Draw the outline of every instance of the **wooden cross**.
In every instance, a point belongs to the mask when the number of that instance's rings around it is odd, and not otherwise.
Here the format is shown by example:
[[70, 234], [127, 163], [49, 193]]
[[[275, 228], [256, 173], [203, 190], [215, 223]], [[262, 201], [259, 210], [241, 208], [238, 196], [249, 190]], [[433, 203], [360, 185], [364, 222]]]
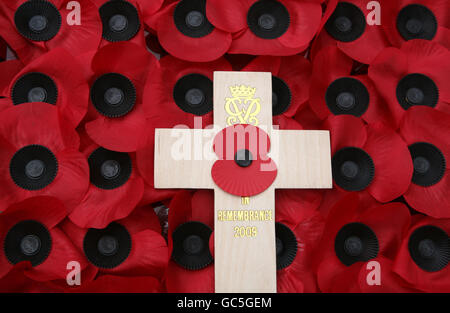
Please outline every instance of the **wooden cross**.
[[[214, 255], [215, 273], [215, 292], [276, 292], [276, 259], [275, 236], [275, 188], [286, 189], [302, 188], [311, 189], [332, 187], [329, 131], [321, 131], [277, 130], [272, 128], [272, 96], [271, 73], [249, 72], [214, 72], [214, 129], [157, 129], [155, 136], [155, 188], [183, 188], [214, 189], [215, 197]], [[270, 187], [261, 193], [248, 198], [229, 194], [218, 187], [211, 178], [211, 168], [216, 159], [207, 159], [203, 157], [204, 151], [212, 152], [212, 140], [217, 132], [233, 123], [252, 124], [265, 130], [271, 139], [272, 150], [276, 147], [278, 152], [270, 156], [276, 163], [278, 171], [276, 179]], [[182, 159], [174, 154], [181, 135], [189, 139], [189, 158]], [[255, 92], [250, 101], [232, 101], [240, 95], [232, 93], [232, 88], [255, 88]], [[243, 221], [232, 217], [243, 216], [235, 213], [240, 211], [249, 214], [262, 214], [261, 220]]]

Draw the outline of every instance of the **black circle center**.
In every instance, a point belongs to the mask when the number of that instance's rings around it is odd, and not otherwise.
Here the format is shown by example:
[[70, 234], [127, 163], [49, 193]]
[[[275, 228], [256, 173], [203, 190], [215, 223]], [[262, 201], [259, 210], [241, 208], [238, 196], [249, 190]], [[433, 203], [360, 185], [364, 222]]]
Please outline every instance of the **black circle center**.
[[196, 235], [191, 235], [189, 236], [183, 240], [183, 249], [186, 254], [190, 255], [194, 255], [198, 254], [203, 251], [204, 245], [203, 239], [200, 236]]
[[47, 93], [45, 89], [41, 87], [35, 87], [31, 89], [30, 89], [27, 96], [29, 102], [45, 102], [47, 98]]
[[192, 107], [198, 107], [200, 106], [204, 103], [205, 99], [205, 95], [203, 91], [197, 88], [193, 88], [191, 89], [190, 89], [186, 92], [185, 97], [186, 103]]
[[120, 14], [114, 14], [109, 20], [109, 26], [112, 31], [117, 32], [121, 32], [125, 30], [127, 28], [128, 24], [128, 20], [124, 15]]
[[192, 11], [191, 11], [187, 14], [185, 19], [186, 23], [187, 26], [191, 28], [197, 28], [201, 27], [204, 23], [205, 19], [205, 16], [201, 12], [194, 10]]
[[345, 110], [349, 110], [355, 107], [356, 103], [356, 101], [355, 97], [352, 93], [346, 92], [341, 92], [336, 98], [336, 104], [340, 109]]
[[247, 167], [251, 165], [253, 160], [253, 157], [250, 151], [246, 149], [242, 149], [237, 151], [234, 158], [237, 165], [241, 167]]
[[415, 105], [419, 104], [423, 102], [425, 96], [422, 90], [418, 88], [413, 87], [409, 89], [408, 89], [406, 93], [406, 100], [410, 103], [414, 105]]
[[98, 240], [97, 246], [98, 250], [102, 255], [107, 256], [111, 256], [116, 254], [119, 248], [119, 244], [117, 239], [112, 236], [106, 235], [102, 237]]
[[122, 103], [124, 99], [124, 94], [122, 90], [118, 88], [113, 87], [108, 89], [107, 89], [104, 94], [104, 99], [107, 104], [114, 106], [116, 106]]
[[354, 257], [361, 255], [363, 250], [363, 244], [360, 238], [355, 236], [352, 236], [344, 240], [344, 249], [347, 254]]
[[419, 156], [415, 158], [414, 159], [413, 161], [414, 171], [418, 173], [423, 174], [427, 173], [429, 171], [431, 164], [425, 157]]
[[436, 246], [434, 242], [430, 239], [424, 239], [419, 242], [418, 247], [419, 254], [424, 258], [427, 259], [431, 259], [434, 255], [436, 251]]
[[35, 235], [27, 235], [21, 239], [20, 244], [20, 248], [22, 253], [27, 256], [33, 256], [40, 252], [41, 244], [41, 240]]
[[32, 17], [31, 17], [28, 23], [28, 25], [31, 31], [35, 33], [39, 33], [46, 29], [48, 24], [48, 21], [46, 17], [42, 15], [36, 15]]
[[336, 18], [334, 22], [335, 27], [341, 32], [347, 32], [351, 30], [352, 28], [352, 22], [348, 17], [344, 16], [340, 16]]
[[410, 33], [415, 35], [420, 34], [423, 28], [423, 23], [421, 20], [413, 18], [412, 18], [407, 21], [405, 26], [408, 31]]
[[258, 25], [261, 29], [266, 30], [271, 30], [275, 28], [276, 24], [276, 18], [271, 14], [265, 13], [267, 14], [262, 14], [258, 19]]
[[25, 172], [26, 176], [32, 179], [39, 179], [43, 174], [45, 170], [45, 164], [43, 161], [39, 160], [35, 159], [37, 160], [32, 160], [28, 162], [25, 166]]
[[346, 178], [350, 180], [354, 179], [358, 174], [359, 172], [359, 168], [358, 164], [352, 161], [345, 161], [341, 166], [340, 170], [341, 170], [342, 175]]
[[276, 253], [277, 255], [281, 255], [282, 251], [283, 253], [284, 248], [283, 241], [279, 238], [277, 236], [276, 241]]
[[104, 178], [109, 179], [114, 179], [118, 177], [120, 173], [120, 163], [115, 160], [106, 160], [101, 166], [101, 173]]

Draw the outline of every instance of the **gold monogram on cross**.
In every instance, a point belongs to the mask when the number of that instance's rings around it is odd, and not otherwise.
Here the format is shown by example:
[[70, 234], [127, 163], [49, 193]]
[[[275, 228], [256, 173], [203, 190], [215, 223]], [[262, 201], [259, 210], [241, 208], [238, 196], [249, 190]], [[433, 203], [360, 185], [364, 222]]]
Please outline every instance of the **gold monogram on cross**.
[[232, 96], [226, 98], [225, 109], [228, 115], [227, 122], [228, 125], [238, 124], [250, 124], [256, 126], [260, 123], [257, 116], [261, 109], [260, 98], [254, 98], [257, 89], [250, 86], [241, 85], [239, 86], [233, 86], [229, 87]]

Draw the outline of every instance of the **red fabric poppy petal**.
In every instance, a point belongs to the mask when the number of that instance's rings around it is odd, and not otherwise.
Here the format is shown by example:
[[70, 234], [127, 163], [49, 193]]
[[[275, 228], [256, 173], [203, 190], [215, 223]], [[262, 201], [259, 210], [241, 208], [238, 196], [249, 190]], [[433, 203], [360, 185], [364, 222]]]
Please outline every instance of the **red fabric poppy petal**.
[[247, 27], [247, 13], [252, 4], [256, 2], [256, 0], [232, 0], [228, 1], [214, 0], [210, 0], [206, 2], [206, 12], [208, 20], [216, 27], [228, 32], [235, 33]]
[[161, 226], [157, 215], [151, 205], [146, 205], [148, 206], [143, 206], [135, 208], [131, 214], [125, 218], [117, 222], [121, 223], [127, 229], [130, 234], [135, 234], [149, 229], [161, 234]]
[[336, 116], [329, 116], [327, 120], [323, 124], [323, 129], [330, 130], [331, 142], [331, 150], [332, 154], [345, 147], [355, 147], [362, 148], [366, 142], [368, 135], [367, 129], [362, 120], [354, 116], [348, 115], [340, 115]]
[[327, 259], [320, 264], [317, 275], [318, 283], [319, 287], [322, 292], [332, 293], [341, 292], [360, 292], [359, 285], [358, 287], [356, 283], [359, 277], [360, 267], [361, 269], [361, 263], [358, 262], [348, 267], [343, 264], [335, 257], [333, 258]]
[[161, 285], [160, 281], [156, 278], [151, 276], [136, 276], [138, 277], [126, 276], [102, 275], [93, 281], [85, 285], [83, 284], [80, 288], [72, 290], [73, 292], [80, 293], [154, 293], [161, 292]]
[[123, 263], [111, 270], [102, 270], [102, 272], [114, 274], [119, 274], [125, 276], [149, 276], [160, 277], [163, 275], [168, 262], [168, 254], [167, 245], [163, 237], [154, 231], [150, 230], [145, 230], [143, 231], [132, 235], [132, 246], [130, 254], [127, 259]]
[[2, 74], [0, 78], [0, 95], [5, 97], [9, 97], [10, 95], [7, 88], [8, 88], [10, 84], [13, 79], [17, 74], [24, 66], [20, 60], [8, 60], [10, 61], [6, 61], [0, 62], [0, 70]]
[[73, 8], [69, 6], [65, 3], [58, 8], [62, 19], [61, 27], [57, 35], [54, 38], [44, 43], [48, 49], [53, 49], [59, 47], [63, 47], [75, 55], [96, 50], [99, 46], [102, 35], [102, 23], [98, 13], [98, 8], [89, 0], [79, 0], [80, 8], [80, 13], [82, 18], [81, 25], [69, 25], [66, 21], [72, 20]]
[[169, 237], [171, 240], [171, 234], [179, 225], [184, 223], [192, 219], [192, 196], [190, 192], [186, 191], [180, 191], [173, 197], [169, 205], [169, 215], [168, 219], [169, 227]]
[[448, 162], [446, 164], [446, 168], [450, 169], [450, 145], [448, 144], [450, 137], [450, 130], [448, 126], [450, 123], [450, 115], [445, 114], [428, 107], [415, 106], [406, 111], [400, 125], [400, 133], [408, 145], [418, 142], [428, 142], [433, 144], [439, 148]]
[[140, 177], [131, 178], [126, 184], [112, 190], [103, 190], [91, 185], [84, 199], [73, 211], [69, 217], [74, 223], [83, 228], [104, 228], [112, 221], [124, 218], [130, 214], [142, 198], [144, 187], [143, 181]]
[[330, 113], [325, 101], [325, 94], [330, 84], [337, 79], [349, 75], [353, 66], [353, 61], [336, 47], [332, 46], [323, 49], [317, 54], [313, 60], [312, 74], [309, 94], [310, 98], [309, 101], [311, 109], [313, 110], [320, 119], [325, 119]]
[[277, 292], [280, 293], [303, 293], [305, 288], [303, 283], [297, 275], [293, 275], [292, 273], [288, 271], [280, 270], [281, 271], [277, 271]]
[[370, 124], [367, 130], [367, 140], [364, 149], [371, 157], [375, 166], [375, 176], [368, 188], [369, 193], [380, 202], [386, 202], [391, 201], [399, 197], [407, 190], [413, 175], [413, 166], [409, 150], [407, 146], [400, 136], [396, 134], [393, 130], [381, 123]]
[[138, 103], [134, 109], [125, 116], [117, 118], [109, 118], [102, 116], [100, 116], [96, 119], [85, 124], [86, 131], [93, 141], [94, 141], [99, 145], [110, 150], [122, 152], [132, 152], [144, 147], [148, 141], [147, 135], [148, 135], [146, 118], [142, 114], [142, 110], [136, 108], [144, 104]]
[[67, 264], [72, 261], [76, 261], [80, 263], [80, 268], [83, 269], [88, 265], [84, 257], [77, 248], [73, 245], [68, 237], [58, 228], [52, 228], [50, 232], [52, 239], [52, 245], [50, 253], [47, 259], [42, 263], [25, 271], [25, 275], [34, 280], [39, 281], [47, 281], [59, 279], [65, 279], [68, 273]]
[[358, 221], [370, 227], [375, 233], [378, 239], [379, 245], [379, 254], [392, 259], [394, 258], [400, 246], [403, 237], [407, 232], [410, 225], [411, 215], [410, 217], [409, 209], [402, 203], [394, 202], [388, 204], [375, 207], [369, 209], [360, 216], [359, 216]]
[[309, 1], [303, 1], [281, 0], [288, 10], [290, 17], [290, 24], [288, 30], [278, 40], [283, 45], [290, 48], [297, 48], [303, 46], [308, 45], [318, 30], [320, 25], [322, 13], [322, 9], [320, 3]]
[[216, 60], [226, 53], [230, 46], [232, 39], [231, 34], [216, 28], [209, 34], [200, 38], [191, 38], [180, 33], [176, 27], [173, 20], [173, 11], [176, 4], [172, 4], [167, 7], [158, 21], [156, 28], [159, 40], [161, 44], [169, 53], [178, 58], [194, 62], [206, 62]]
[[314, 214], [322, 201], [322, 192], [317, 190], [288, 190], [276, 190], [275, 196], [276, 204], [276, 220], [289, 226], [294, 227], [299, 223]]
[[436, 218], [450, 218], [450, 200], [448, 196], [448, 192], [450, 189], [450, 169], [447, 169], [442, 179], [436, 184], [429, 187], [423, 187], [412, 183], [407, 191], [404, 195], [404, 197], [408, 204], [418, 211]]
[[[417, 292], [408, 284], [395, 273], [392, 271], [393, 263], [392, 261], [382, 256], [380, 256], [364, 264], [361, 268], [359, 276], [359, 286], [363, 293], [406, 293]], [[374, 278], [371, 274], [376, 268], [374, 262], [378, 262], [380, 271], [379, 275], [380, 279], [380, 285], [375, 284], [370, 280]]]
[[192, 220], [201, 222], [207, 225], [213, 229], [214, 227], [214, 191], [210, 190], [197, 190], [192, 196]]
[[311, 108], [308, 102], [303, 106], [301, 106], [294, 117], [296, 121], [300, 123], [304, 129], [309, 130], [311, 130], [320, 129], [322, 122], [317, 116], [311, 109]]
[[196, 271], [190, 271], [182, 268], [172, 261], [170, 261], [166, 273], [166, 284], [167, 292], [172, 293], [214, 293], [214, 266], [212, 265], [200, 270]]
[[272, 123], [274, 127], [278, 127], [278, 129], [285, 130], [302, 130], [303, 128], [296, 120], [290, 117], [288, 117], [284, 115], [276, 115], [278, 116], [273, 116], [273, 118]]
[[259, 56], [255, 58], [245, 66], [242, 70], [243, 71], [256, 72], [271, 72], [272, 74], [273, 75], [278, 76], [279, 70], [280, 70], [281, 62], [282, 59], [280, 57], [268, 56]]
[[49, 288], [46, 284], [40, 283], [30, 279], [24, 275], [23, 271], [28, 265], [24, 262], [16, 264], [13, 269], [6, 275], [0, 279], [0, 292], [5, 293], [33, 293], [56, 292], [51, 288]]

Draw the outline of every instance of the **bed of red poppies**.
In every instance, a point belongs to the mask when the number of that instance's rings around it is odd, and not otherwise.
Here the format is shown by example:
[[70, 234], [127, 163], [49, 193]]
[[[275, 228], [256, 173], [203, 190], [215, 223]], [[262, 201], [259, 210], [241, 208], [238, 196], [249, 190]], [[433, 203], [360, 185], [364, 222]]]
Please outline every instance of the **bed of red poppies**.
[[[450, 292], [450, 3], [446, 0], [180, 0], [2, 0], [0, 4], [0, 153], [0, 292], [214, 292], [213, 228], [214, 222], [213, 191], [201, 190], [164, 190], [153, 188], [153, 130], [183, 124], [192, 128], [196, 117], [204, 128], [212, 123], [213, 71], [259, 71], [272, 73], [273, 97], [273, 123], [283, 129], [322, 129], [331, 131], [333, 190], [276, 190], [277, 282], [278, 292]], [[374, 268], [382, 281], [368, 279]], [[76, 283], [78, 268], [81, 285]]]

